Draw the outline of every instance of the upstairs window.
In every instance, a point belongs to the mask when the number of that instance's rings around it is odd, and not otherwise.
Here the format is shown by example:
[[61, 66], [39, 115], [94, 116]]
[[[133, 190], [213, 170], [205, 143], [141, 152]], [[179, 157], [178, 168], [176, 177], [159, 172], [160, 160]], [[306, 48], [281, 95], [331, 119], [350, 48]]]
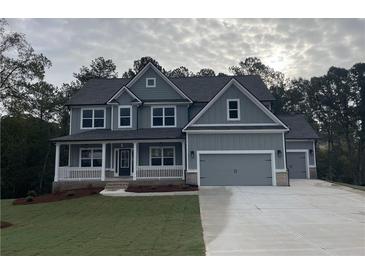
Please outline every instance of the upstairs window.
[[81, 149], [80, 152], [80, 167], [101, 167], [102, 165], [102, 151], [101, 149], [91, 148], [89, 149]]
[[81, 124], [81, 128], [84, 129], [101, 128], [105, 128], [105, 109], [82, 109]]
[[175, 148], [173, 147], [151, 147], [150, 150], [150, 165], [153, 166], [170, 166], [175, 165]]
[[156, 87], [156, 78], [146, 78], [146, 88], [152, 88]]
[[238, 99], [228, 99], [227, 102], [227, 120], [230, 121], [236, 121], [240, 120], [240, 100]]
[[132, 126], [132, 107], [130, 106], [120, 106], [119, 109], [119, 128], [131, 128]]
[[152, 112], [151, 123], [152, 127], [176, 127], [176, 107], [174, 106], [165, 106], [163, 107], [153, 107], [151, 108]]

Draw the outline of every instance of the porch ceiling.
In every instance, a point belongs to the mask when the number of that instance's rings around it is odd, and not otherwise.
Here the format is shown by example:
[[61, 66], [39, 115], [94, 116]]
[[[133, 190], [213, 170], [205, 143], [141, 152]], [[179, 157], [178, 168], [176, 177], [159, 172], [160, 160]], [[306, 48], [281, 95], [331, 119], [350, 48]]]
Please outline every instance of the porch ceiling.
[[59, 137], [49, 140], [53, 142], [90, 141], [100, 141], [123, 140], [143, 140], [166, 139], [180, 139], [185, 138], [181, 128], [144, 128], [146, 129], [130, 130], [118, 130], [102, 129], [92, 130], [76, 134]]

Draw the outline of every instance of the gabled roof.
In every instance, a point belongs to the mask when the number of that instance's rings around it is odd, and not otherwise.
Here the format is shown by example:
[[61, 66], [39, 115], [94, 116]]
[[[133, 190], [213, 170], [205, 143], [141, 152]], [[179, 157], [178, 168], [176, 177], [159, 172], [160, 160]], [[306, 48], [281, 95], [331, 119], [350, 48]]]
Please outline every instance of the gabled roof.
[[112, 102], [122, 94], [125, 92], [127, 92], [134, 100], [132, 101], [136, 102], [141, 103], [143, 102], [131, 91], [125, 86], [123, 86], [120, 90], [115, 93], [108, 101], [107, 103], [109, 104], [113, 104], [115, 102]]
[[290, 131], [286, 134], [286, 138], [289, 139], [319, 139], [319, 137], [315, 130], [310, 125], [302, 114], [282, 114], [276, 116], [281, 120], [288, 126]]
[[[259, 76], [249, 76], [232, 76], [198, 77], [174, 78], [168, 78], [173, 83], [189, 97], [194, 102], [208, 103], [232, 78], [237, 81], [254, 95], [259, 101], [272, 101], [276, 99], [273, 96], [269, 91]], [[114, 79], [95, 79], [88, 81], [80, 91], [70, 99], [66, 105], [97, 105], [106, 104], [111, 97], [130, 82], [132, 78], [116, 78]]]
[[195, 125], [195, 124], [198, 120], [221, 96], [227, 91], [229, 87], [233, 85], [237, 87], [240, 92], [241, 92], [259, 108], [277, 125], [283, 126], [284, 130], [288, 130], [285, 124], [269, 110], [251, 93], [235, 79], [233, 78], [219, 91], [199, 113], [184, 127], [183, 131], [188, 130], [190, 130], [191, 127]]

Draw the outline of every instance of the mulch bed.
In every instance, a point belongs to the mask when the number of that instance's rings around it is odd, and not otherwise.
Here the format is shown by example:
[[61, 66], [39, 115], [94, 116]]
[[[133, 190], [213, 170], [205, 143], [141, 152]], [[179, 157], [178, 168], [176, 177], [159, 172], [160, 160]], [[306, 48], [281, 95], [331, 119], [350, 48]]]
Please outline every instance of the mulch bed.
[[13, 203], [15, 205], [23, 205], [32, 204], [43, 203], [54, 202], [64, 200], [66, 200], [88, 196], [97, 194], [104, 189], [103, 187], [99, 187], [97, 188], [92, 188], [78, 189], [70, 190], [59, 192], [52, 193], [34, 197], [32, 201], [27, 201], [27, 199], [25, 198], [19, 198], [14, 200]]
[[198, 187], [197, 186], [185, 185], [129, 185], [127, 189], [124, 191], [129, 192], [141, 193], [156, 192], [169, 192], [188, 191], [197, 191]]
[[1, 229], [9, 227], [13, 225], [14, 224], [8, 223], [10, 222], [1, 221], [0, 226]]

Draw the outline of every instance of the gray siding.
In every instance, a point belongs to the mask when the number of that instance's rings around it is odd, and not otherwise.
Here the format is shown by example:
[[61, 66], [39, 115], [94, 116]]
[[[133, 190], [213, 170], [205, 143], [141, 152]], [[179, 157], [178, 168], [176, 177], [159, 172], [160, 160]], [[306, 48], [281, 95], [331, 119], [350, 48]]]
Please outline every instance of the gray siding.
[[[270, 118], [236, 87], [237, 86], [232, 85], [198, 120], [195, 124], [219, 124], [252, 123], [274, 123], [274, 121]], [[240, 121], [227, 121], [227, 99], [240, 99]]]
[[[188, 149], [187, 154], [189, 164], [188, 169], [196, 169], [197, 167], [196, 161], [197, 157], [197, 151], [200, 150], [275, 150], [275, 151], [279, 150], [283, 151], [283, 141], [281, 133], [275, 133], [235, 134], [189, 134], [187, 136]], [[283, 154], [279, 158], [275, 152], [276, 166], [276, 169], [284, 169], [284, 159]], [[191, 157], [191, 151], [194, 151], [194, 158]]]
[[104, 108], [106, 109], [105, 126], [106, 129], [110, 129], [111, 119], [111, 110], [110, 106], [84, 106], [82, 107], [72, 107], [71, 110], [71, 130], [70, 134], [74, 134], [87, 131], [93, 129], [81, 129], [81, 109], [84, 108]]
[[189, 117], [188, 115], [189, 121], [194, 117], [203, 109], [206, 104], [202, 104], [200, 103], [198, 104], [194, 104], [189, 107]]
[[[142, 100], [157, 100], [161, 99], [165, 100], [170, 99], [172, 100], [177, 99], [182, 99], [183, 97], [179, 94], [163, 79], [151, 68], [145, 72], [145, 74], [140, 77], [130, 88], [130, 89], [136, 96]], [[156, 78], [156, 87], [152, 88], [146, 88], [146, 78]]]
[[[138, 128], [150, 128], [151, 126], [151, 106], [146, 106], [140, 107], [138, 110]], [[188, 109], [187, 111], [188, 106], [186, 105], [176, 105], [176, 119], [177, 119], [176, 123], [176, 127], [179, 128], [183, 128], [188, 122]]]
[[[303, 141], [294, 141], [286, 140], [286, 149], [304, 149], [308, 150], [312, 149], [313, 151], [313, 140]], [[309, 152], [309, 165], [315, 165], [314, 153], [310, 154]]]
[[148, 166], [150, 157], [149, 153], [150, 147], [162, 146], [169, 147], [174, 146], [175, 148], [175, 164], [178, 165], [182, 165], [182, 147], [181, 143], [140, 143], [139, 146], [139, 165]]

